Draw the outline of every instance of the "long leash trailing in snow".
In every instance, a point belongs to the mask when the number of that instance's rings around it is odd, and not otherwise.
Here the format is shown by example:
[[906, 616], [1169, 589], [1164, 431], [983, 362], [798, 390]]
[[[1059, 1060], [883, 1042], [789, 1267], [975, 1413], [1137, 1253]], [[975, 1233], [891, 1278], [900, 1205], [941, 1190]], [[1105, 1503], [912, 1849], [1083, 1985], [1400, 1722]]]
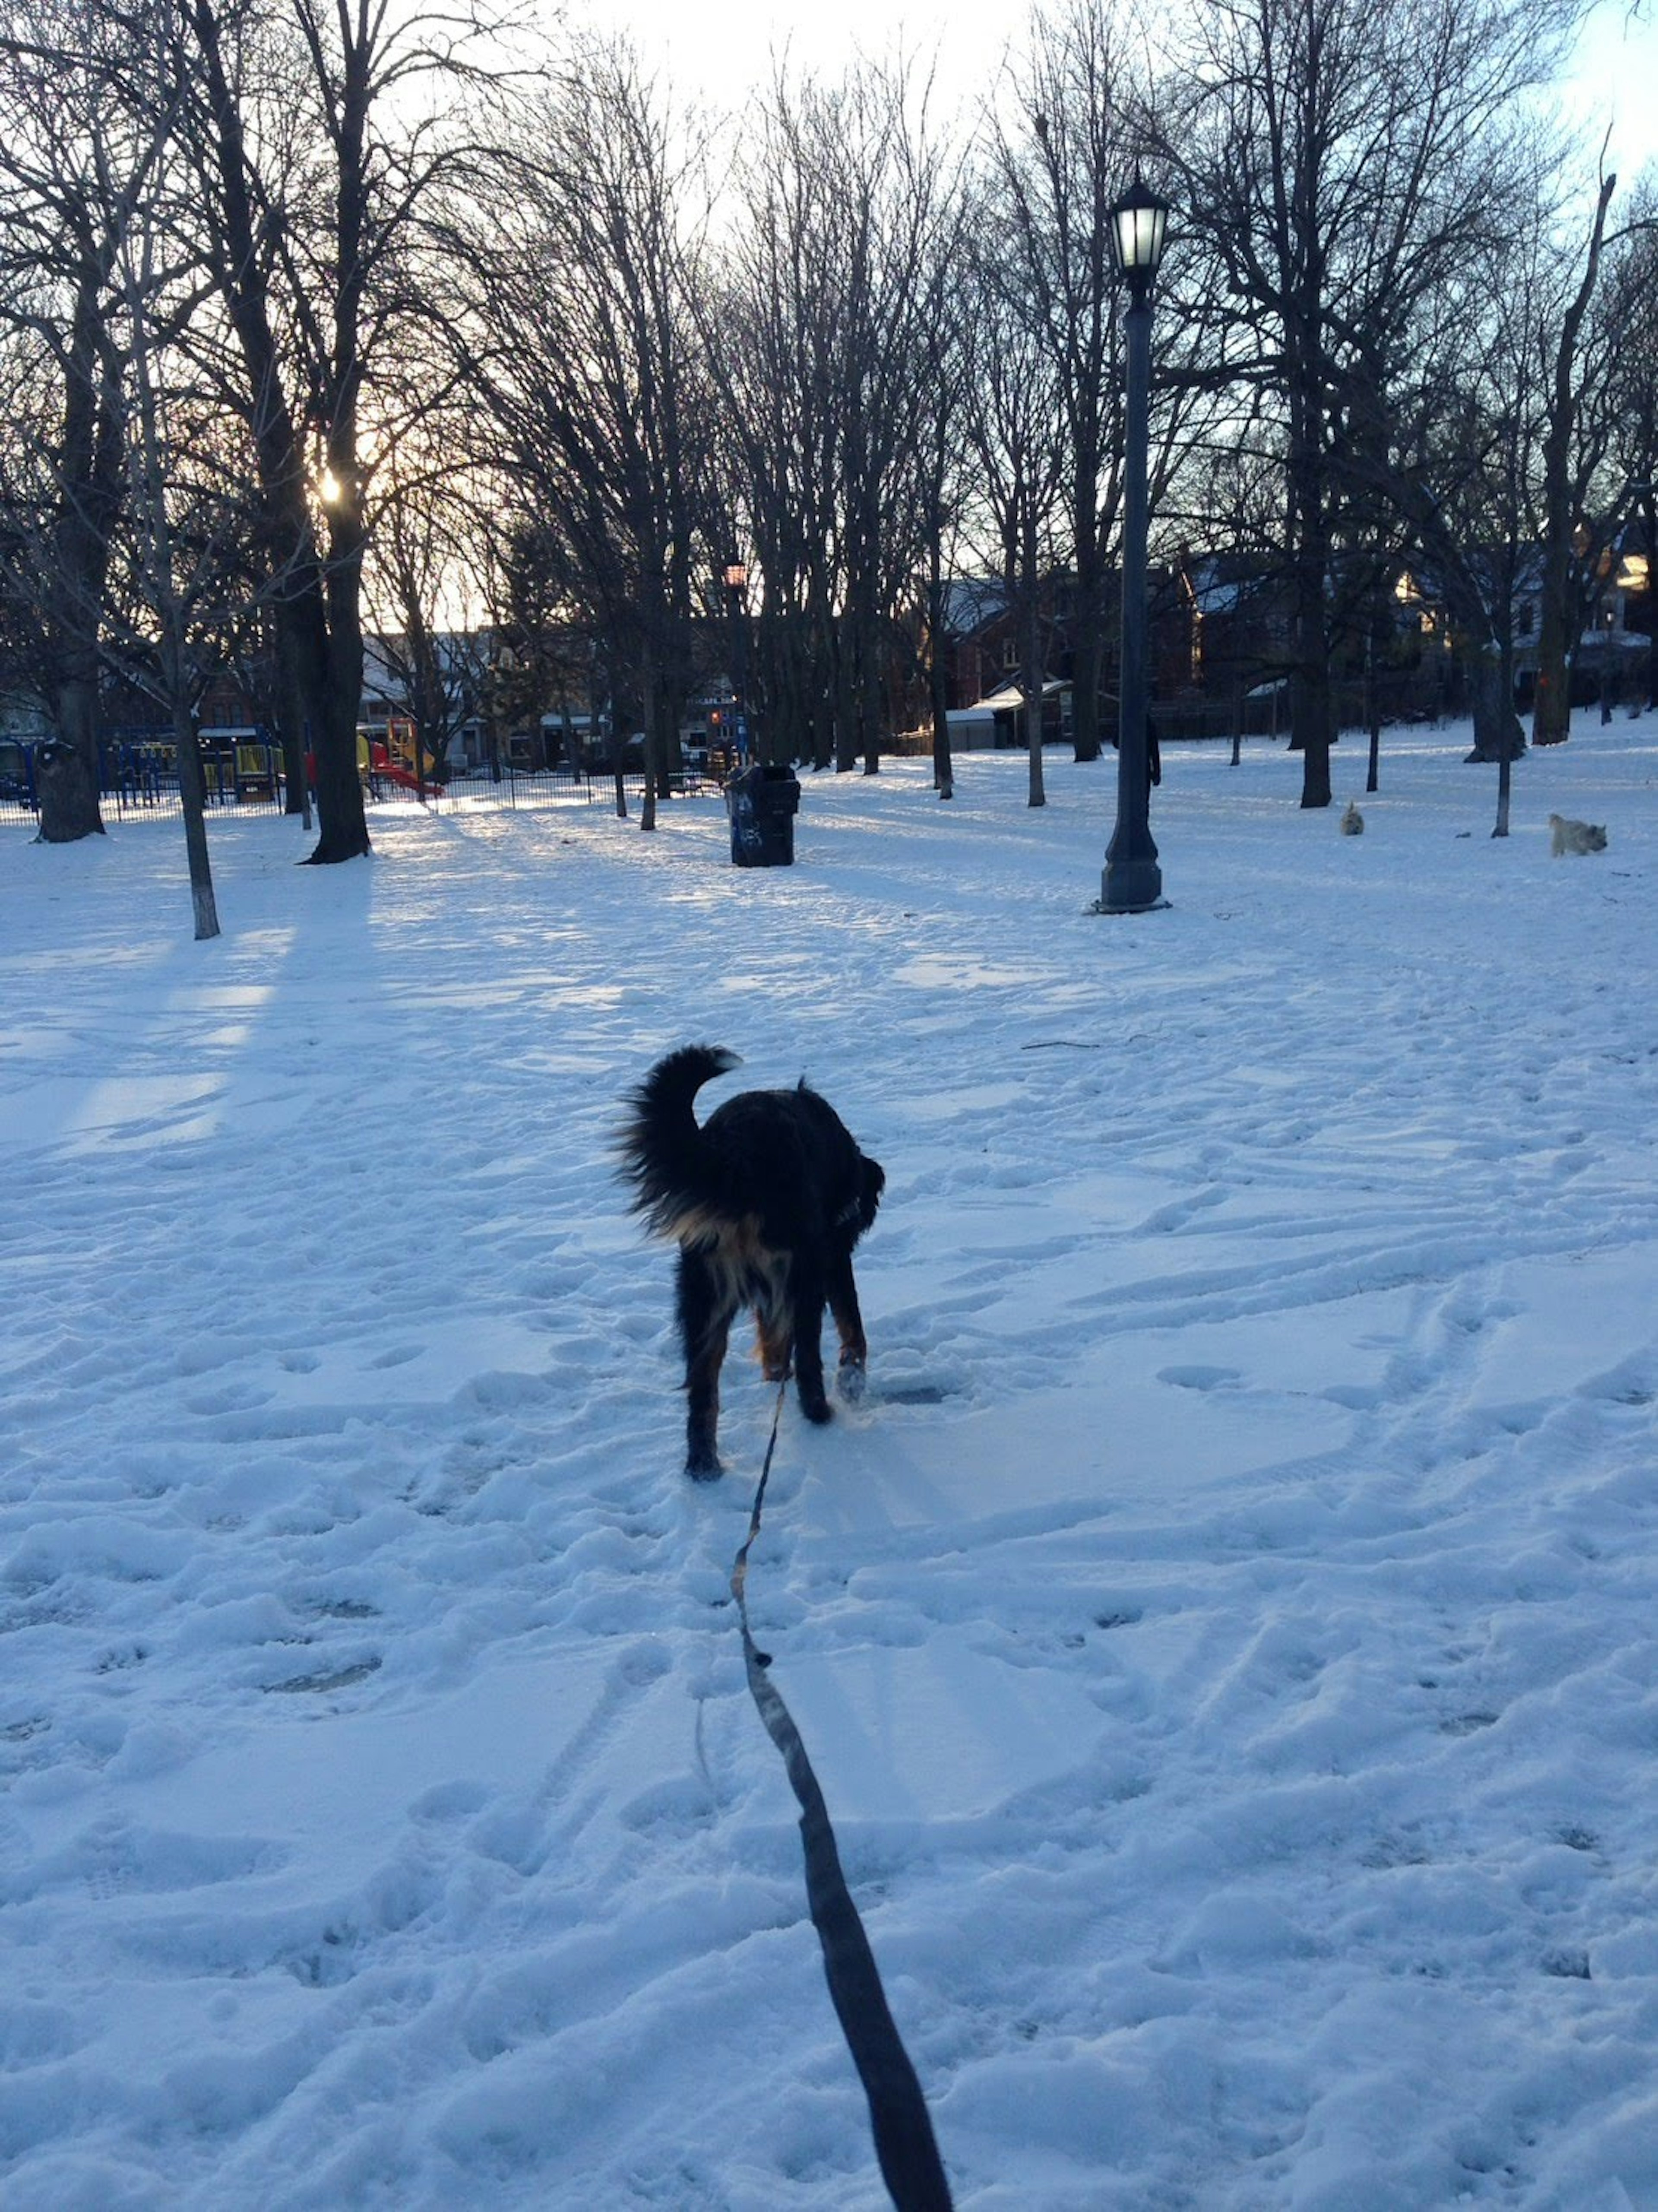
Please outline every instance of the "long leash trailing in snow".
[[866, 1933], [845, 1880], [823, 1796], [796, 1724], [766, 1670], [771, 1661], [754, 1644], [746, 1608], [745, 1588], [749, 1552], [758, 1533], [786, 1389], [780, 1387], [745, 1540], [734, 1561], [730, 1585], [737, 1604], [749, 1687], [762, 1721], [780, 1752], [799, 1805], [809, 1909], [820, 1941], [829, 1993], [868, 2100], [877, 2156], [886, 2186], [898, 2212], [951, 2212], [950, 2197], [920, 2081], [894, 2021]]

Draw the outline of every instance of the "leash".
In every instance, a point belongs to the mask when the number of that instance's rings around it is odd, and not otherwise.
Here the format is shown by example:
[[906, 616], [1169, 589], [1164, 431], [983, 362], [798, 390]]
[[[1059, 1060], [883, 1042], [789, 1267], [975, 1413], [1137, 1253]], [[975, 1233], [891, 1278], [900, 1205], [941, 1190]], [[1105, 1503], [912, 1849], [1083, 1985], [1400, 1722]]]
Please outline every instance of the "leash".
[[818, 1936], [831, 1999], [866, 2095], [879, 2168], [897, 2212], [952, 2212], [951, 2200], [920, 2084], [891, 2014], [867, 1936], [846, 1882], [824, 1798], [793, 1717], [766, 1671], [772, 1662], [754, 1644], [746, 1609], [745, 1588], [749, 1553], [757, 1534], [787, 1386], [786, 1378], [780, 1389], [746, 1538], [734, 1561], [730, 1586], [738, 1607], [749, 1688], [765, 1726], [783, 1759], [799, 1806], [809, 1909]]

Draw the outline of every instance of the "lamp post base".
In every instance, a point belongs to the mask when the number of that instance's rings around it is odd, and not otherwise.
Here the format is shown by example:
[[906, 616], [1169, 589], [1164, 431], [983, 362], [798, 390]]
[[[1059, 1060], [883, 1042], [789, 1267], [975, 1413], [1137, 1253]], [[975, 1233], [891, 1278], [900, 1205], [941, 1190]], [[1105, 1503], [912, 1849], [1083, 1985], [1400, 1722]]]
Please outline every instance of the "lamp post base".
[[1161, 872], [1155, 860], [1140, 859], [1123, 863], [1108, 862], [1102, 875], [1101, 899], [1091, 910], [1103, 914], [1128, 914], [1157, 910], [1169, 904], [1163, 897]]

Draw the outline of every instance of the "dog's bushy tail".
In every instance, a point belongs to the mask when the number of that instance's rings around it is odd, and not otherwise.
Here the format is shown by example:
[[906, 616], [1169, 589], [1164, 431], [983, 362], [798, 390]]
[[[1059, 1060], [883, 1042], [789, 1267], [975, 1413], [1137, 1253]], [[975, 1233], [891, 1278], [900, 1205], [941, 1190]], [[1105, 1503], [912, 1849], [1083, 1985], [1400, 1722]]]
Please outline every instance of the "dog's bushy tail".
[[719, 1207], [722, 1194], [713, 1163], [708, 1159], [693, 1109], [694, 1098], [704, 1084], [740, 1065], [738, 1056], [724, 1048], [696, 1044], [682, 1048], [660, 1060], [629, 1098], [629, 1113], [621, 1132], [618, 1146], [622, 1175], [634, 1188], [633, 1209], [642, 1214], [651, 1232], [672, 1238], [680, 1236], [688, 1216]]

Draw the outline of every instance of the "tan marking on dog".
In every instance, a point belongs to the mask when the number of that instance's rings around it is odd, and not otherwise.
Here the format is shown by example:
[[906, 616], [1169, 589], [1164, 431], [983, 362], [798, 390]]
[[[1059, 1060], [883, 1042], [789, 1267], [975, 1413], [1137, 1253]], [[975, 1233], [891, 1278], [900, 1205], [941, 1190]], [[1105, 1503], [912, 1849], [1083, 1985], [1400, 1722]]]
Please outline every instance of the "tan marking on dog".
[[786, 1302], [789, 1257], [763, 1243], [758, 1217], [750, 1213], [732, 1220], [708, 1206], [687, 1208], [665, 1223], [655, 1234], [701, 1254], [714, 1273], [723, 1298], [739, 1306], [751, 1306], [766, 1322]]

